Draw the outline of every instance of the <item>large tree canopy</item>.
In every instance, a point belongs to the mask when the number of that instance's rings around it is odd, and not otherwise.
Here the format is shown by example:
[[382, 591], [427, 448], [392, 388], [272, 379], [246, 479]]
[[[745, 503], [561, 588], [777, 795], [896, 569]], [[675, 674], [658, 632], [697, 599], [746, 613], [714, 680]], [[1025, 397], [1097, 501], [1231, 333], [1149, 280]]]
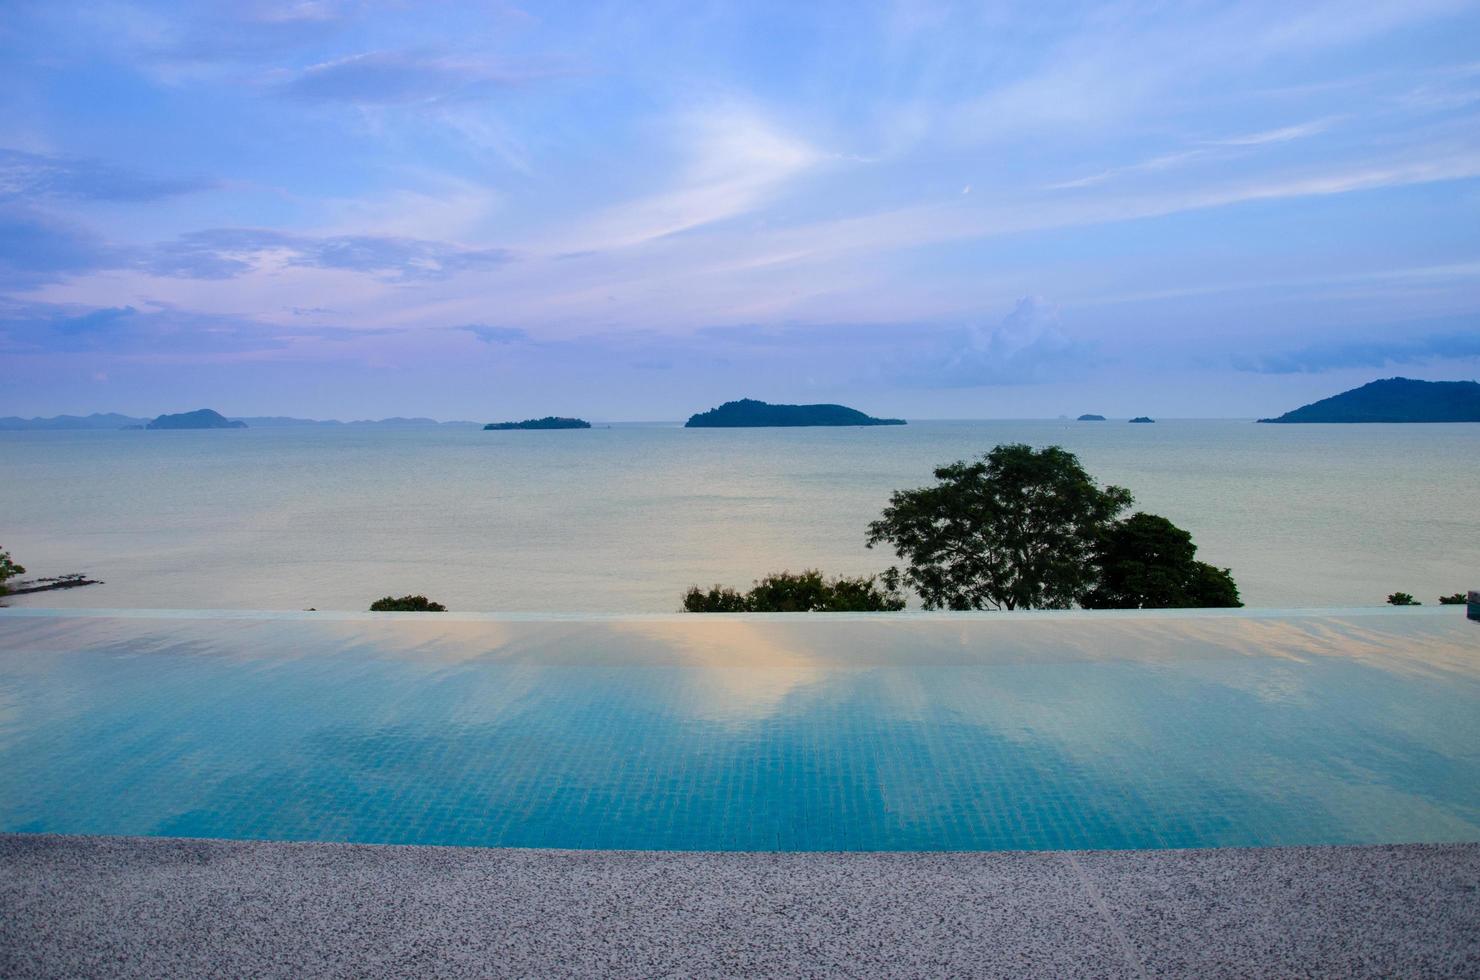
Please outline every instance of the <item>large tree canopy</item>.
[[881, 518], [868, 526], [868, 547], [887, 542], [908, 565], [903, 571], [893, 566], [882, 577], [891, 590], [903, 582], [917, 592], [928, 610], [1068, 608], [1096, 584], [1095, 555], [1108, 525], [1133, 502], [1130, 492], [1117, 486], [1100, 487], [1086, 472], [1075, 455], [1058, 446], [1037, 450], [1026, 444], [999, 445], [977, 461], [961, 461], [935, 469], [936, 485], [894, 493]]
[[1106, 528], [1095, 558], [1099, 568], [1098, 582], [1080, 601], [1087, 608], [1217, 608], [1242, 606], [1238, 591], [1228, 569], [1220, 569], [1195, 559], [1196, 548], [1189, 533], [1161, 516], [1139, 513]]

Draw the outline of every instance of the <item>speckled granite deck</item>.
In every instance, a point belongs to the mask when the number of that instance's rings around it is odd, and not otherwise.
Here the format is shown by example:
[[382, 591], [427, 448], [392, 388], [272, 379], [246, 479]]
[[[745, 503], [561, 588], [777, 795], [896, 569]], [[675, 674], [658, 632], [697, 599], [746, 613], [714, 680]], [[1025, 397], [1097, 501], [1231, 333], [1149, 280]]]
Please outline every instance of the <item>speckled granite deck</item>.
[[1480, 844], [1180, 851], [988, 853], [748, 853], [561, 851], [0, 835], [0, 977], [251, 976], [255, 977], [550, 976], [959, 976], [1048, 977], [1277, 976], [1480, 976]]

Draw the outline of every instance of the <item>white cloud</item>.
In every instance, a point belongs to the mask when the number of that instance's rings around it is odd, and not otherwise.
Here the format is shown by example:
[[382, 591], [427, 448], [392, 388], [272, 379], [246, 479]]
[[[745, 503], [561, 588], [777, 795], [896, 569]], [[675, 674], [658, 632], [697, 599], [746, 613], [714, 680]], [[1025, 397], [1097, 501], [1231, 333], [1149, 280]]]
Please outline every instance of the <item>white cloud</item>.
[[617, 205], [596, 214], [543, 246], [556, 253], [599, 250], [631, 246], [744, 214], [771, 200], [790, 181], [816, 166], [825, 156], [805, 142], [784, 132], [753, 109], [730, 106], [688, 116], [681, 127], [687, 160], [669, 189]]
[[1121, 176], [1139, 173], [1164, 171], [1207, 156], [1207, 151], [1199, 150], [1192, 150], [1160, 155], [1139, 163], [1110, 169], [1088, 176], [1047, 185], [1046, 189], [1053, 190], [1075, 189], [1097, 185]]
[[1212, 145], [1223, 146], [1251, 146], [1287, 142], [1318, 134], [1329, 129], [1334, 122], [1334, 117], [1243, 135], [1207, 141]]
[[911, 385], [946, 388], [1029, 383], [1058, 380], [1084, 357], [1084, 351], [1060, 330], [1057, 310], [1038, 296], [1021, 297], [1011, 312], [994, 325], [976, 325], [946, 337], [948, 342], [900, 366], [895, 373], [898, 380]]

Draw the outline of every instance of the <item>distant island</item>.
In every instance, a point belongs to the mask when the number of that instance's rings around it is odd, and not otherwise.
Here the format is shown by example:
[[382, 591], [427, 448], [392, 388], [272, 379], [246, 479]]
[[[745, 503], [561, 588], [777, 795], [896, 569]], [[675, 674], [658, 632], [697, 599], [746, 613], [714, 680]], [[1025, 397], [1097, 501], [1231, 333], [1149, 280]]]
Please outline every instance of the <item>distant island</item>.
[[1106, 417], [1098, 414], [1083, 414], [1078, 417], [1077, 421], [1106, 421]]
[[247, 424], [239, 420], [229, 420], [211, 409], [202, 409], [190, 412], [160, 415], [144, 427], [150, 430], [217, 429], [246, 429]]
[[245, 417], [241, 419], [253, 428], [347, 427], [362, 428], [418, 428], [444, 426], [474, 428], [481, 424], [467, 420], [441, 421], [425, 417], [396, 417], [345, 421], [304, 419], [291, 417], [273, 416], [269, 417]]
[[87, 416], [63, 415], [45, 418], [0, 417], [0, 431], [63, 430], [114, 430], [128, 428], [142, 429], [150, 420], [113, 413], [95, 413]]
[[1140, 416], [1129, 419], [1131, 423], [1149, 424], [1155, 422], [1155, 419], [1145, 416]]
[[1301, 407], [1278, 417], [1258, 419], [1262, 423], [1403, 423], [1480, 422], [1480, 385], [1473, 381], [1433, 382], [1401, 378], [1391, 378], [1377, 381]]
[[[113, 413], [96, 413], [86, 416], [64, 415], [49, 417], [24, 418], [13, 416], [0, 418], [0, 431], [72, 431], [143, 430], [150, 427], [152, 419]], [[319, 420], [280, 416], [229, 418], [251, 428], [354, 427], [361, 428], [417, 428], [443, 426], [475, 428], [483, 424], [464, 420], [445, 422], [423, 417], [396, 417], [374, 420]]]
[[547, 416], [539, 419], [532, 419], [516, 422], [508, 422], [490, 423], [483, 426], [484, 430], [545, 430], [568, 429], [591, 429], [591, 424], [583, 419]]
[[685, 424], [685, 428], [722, 427], [772, 427], [904, 425], [906, 420], [874, 418], [851, 408], [834, 404], [792, 405], [771, 404], [751, 399], [742, 399], [725, 403], [717, 408], [691, 416]]

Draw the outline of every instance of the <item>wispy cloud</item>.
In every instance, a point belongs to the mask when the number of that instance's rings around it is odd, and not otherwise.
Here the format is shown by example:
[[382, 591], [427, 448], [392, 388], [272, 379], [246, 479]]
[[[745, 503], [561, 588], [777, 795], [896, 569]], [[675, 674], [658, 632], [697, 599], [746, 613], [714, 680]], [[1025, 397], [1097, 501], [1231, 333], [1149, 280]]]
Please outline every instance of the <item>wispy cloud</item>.
[[84, 228], [29, 207], [0, 204], [0, 288], [20, 289], [70, 276], [116, 266], [127, 260], [124, 254]]
[[[1234, 365], [1240, 370], [1265, 374], [1302, 374], [1354, 368], [1382, 368], [1392, 365], [1409, 365], [1440, 360], [1480, 360], [1480, 317], [1476, 317], [1467, 330], [1416, 336], [1382, 336], [1331, 342], [1237, 358]], [[1394, 334], [1403, 328], [1393, 328]]]
[[482, 59], [456, 57], [450, 54], [376, 50], [307, 67], [281, 87], [285, 94], [300, 99], [370, 105], [395, 105], [434, 102], [487, 95], [499, 88], [513, 84], [521, 78]]
[[1335, 122], [1335, 118], [1327, 118], [1241, 135], [1206, 141], [1212, 145], [1221, 146], [1252, 146], [1288, 142], [1319, 134], [1328, 130]]
[[1227, 154], [1213, 148], [1235, 149], [1286, 143], [1316, 135], [1328, 130], [1335, 120], [1329, 118], [1252, 133], [1198, 141], [1201, 146], [1161, 154], [1133, 164], [1112, 168], [1087, 176], [1046, 185], [1049, 190], [1073, 189], [1093, 186], [1126, 176], [1163, 173], [1196, 162], [1205, 162], [1226, 158]]
[[1075, 189], [1094, 186], [1130, 174], [1152, 173], [1165, 171], [1208, 156], [1208, 151], [1195, 149], [1157, 156], [1138, 163], [1106, 170], [1087, 176], [1046, 185], [1046, 189], [1053, 190]]
[[95, 6], [87, 11], [90, 21], [102, 30], [109, 30], [150, 70], [171, 82], [180, 81], [188, 66], [223, 62], [248, 63], [270, 60], [334, 39], [367, 14], [369, 5], [349, 0], [242, 0], [230, 3], [203, 3], [163, 9], [141, 2]]
[[18, 304], [0, 310], [0, 335], [11, 354], [105, 351], [118, 357], [161, 353], [179, 356], [217, 355], [284, 350], [291, 341], [282, 328], [241, 317], [185, 310], [157, 305], [141, 308], [130, 306], [84, 309], [47, 304]]
[[218, 187], [218, 182], [197, 178], [166, 178], [142, 174], [101, 161], [33, 153], [0, 147], [0, 200], [48, 197], [83, 200], [133, 202], [148, 202]]
[[136, 264], [155, 275], [203, 279], [230, 279], [266, 265], [337, 269], [366, 273], [390, 281], [438, 280], [468, 270], [487, 269], [509, 262], [513, 255], [505, 249], [464, 247], [441, 242], [387, 236], [355, 235], [317, 237], [257, 229], [212, 229], [189, 234], [143, 251]]
[[1080, 227], [1151, 218], [1262, 201], [1320, 197], [1480, 177], [1480, 149], [1447, 147], [1417, 148], [1410, 157], [1285, 170], [1253, 178], [1216, 180], [1169, 189], [1146, 189], [1071, 200], [1038, 200], [1002, 195], [969, 203], [929, 204], [779, 230], [756, 246], [771, 251], [804, 252], [814, 257], [891, 248], [898, 249], [969, 239], [986, 239], [1025, 232]]
[[564, 233], [558, 243], [550, 246], [554, 252], [593, 251], [634, 245], [745, 214], [772, 199], [788, 182], [814, 167], [825, 158], [819, 150], [787, 133], [752, 108], [725, 106], [689, 113], [680, 126], [682, 153], [686, 159], [668, 188], [603, 210]]
[[528, 342], [530, 337], [527, 331], [520, 328], [472, 324], [458, 327], [454, 329], [468, 332], [484, 343], [504, 345]]

